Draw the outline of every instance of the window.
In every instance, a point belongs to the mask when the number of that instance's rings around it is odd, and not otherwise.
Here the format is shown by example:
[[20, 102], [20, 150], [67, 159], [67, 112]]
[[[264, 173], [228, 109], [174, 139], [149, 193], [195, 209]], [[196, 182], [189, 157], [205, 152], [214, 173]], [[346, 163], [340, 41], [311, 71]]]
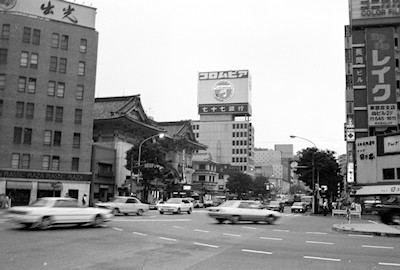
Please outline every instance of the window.
[[75, 109], [75, 124], [81, 124], [82, 122], [82, 109]]
[[57, 97], [61, 97], [62, 98], [64, 97], [65, 87], [65, 83], [59, 82], [58, 81], [57, 88]]
[[206, 169], [206, 165], [204, 164], [199, 164], [199, 170], [205, 170]]
[[55, 121], [58, 122], [62, 122], [63, 120], [63, 107], [61, 107], [57, 106], [56, 109]]
[[64, 50], [67, 50], [68, 48], [68, 41], [69, 37], [66, 35], [62, 35], [61, 38], [61, 44], [60, 48]]
[[385, 168], [387, 169], [383, 169], [383, 180], [394, 180], [395, 178], [395, 172], [394, 168]]
[[29, 78], [28, 87], [28, 93], [35, 93], [36, 91], [36, 78]]
[[21, 168], [24, 169], [29, 169], [30, 165], [30, 154], [22, 154], [22, 162], [21, 166], [22, 164]]
[[39, 55], [36, 53], [31, 53], [30, 60], [30, 68], [34, 68], [37, 69], [38, 63], [38, 59]]
[[80, 133], [74, 133], [73, 138], [73, 148], [80, 148]]
[[33, 32], [32, 44], [37, 45], [41, 44], [40, 43], [40, 39], [41, 31], [38, 29], [34, 29]]
[[79, 169], [79, 158], [73, 157], [72, 160], [72, 166], [71, 170], [74, 171], [78, 171]]
[[50, 81], [48, 82], [48, 86], [47, 95], [50, 96], [55, 96], [55, 90], [56, 82], [54, 81]]
[[5, 81], [6, 77], [5, 74], [0, 74], [0, 90], [5, 90]]
[[52, 160], [52, 164], [51, 169], [54, 170], [59, 170], [60, 158], [59, 156], [53, 156]]
[[58, 58], [53, 56], [51, 56], [50, 61], [50, 65], [49, 70], [53, 72], [56, 72], [57, 70], [57, 66]]
[[29, 119], [33, 119], [34, 115], [34, 103], [27, 103], [26, 110], [26, 118]]
[[56, 48], [60, 47], [59, 46], [59, 41], [60, 37], [59, 34], [55, 33], [53, 33], [52, 36], [51, 47]]
[[78, 85], [77, 87], [76, 98], [77, 100], [81, 100], [83, 99], [84, 87], [83, 85]]
[[46, 113], [45, 120], [48, 121], [53, 121], [54, 110], [54, 106], [47, 105], [46, 108]]
[[79, 62], [78, 69], [78, 75], [80, 75], [84, 76], [85, 74], [85, 62]]
[[65, 58], [60, 58], [59, 71], [61, 73], [66, 73], [67, 59]]
[[17, 102], [16, 105], [16, 117], [18, 118], [22, 118], [24, 114], [24, 102]]
[[86, 53], [87, 47], [87, 40], [85, 39], [81, 39], [80, 42], [80, 52], [82, 53]]
[[8, 52], [7, 49], [0, 49], [0, 64], [7, 64], [7, 56]]
[[20, 127], [14, 127], [14, 136], [13, 143], [17, 144], [21, 144], [22, 142], [21, 138], [22, 136], [22, 128]]
[[43, 144], [46, 145], [51, 145], [52, 137], [52, 131], [48, 130], [46, 130], [44, 131]]
[[61, 132], [59, 131], [55, 131], [54, 134], [54, 138], [53, 145], [56, 146], [60, 146], [61, 144]]
[[20, 154], [16, 153], [13, 153], [12, 155], [11, 168], [17, 169], [18, 167], [19, 169], [20, 158]]
[[26, 144], [31, 144], [32, 138], [32, 129], [28, 128], [25, 128], [24, 131], [24, 139], [23, 143]]
[[31, 28], [27, 27], [24, 27], [23, 29], [23, 33], [22, 42], [26, 43], [30, 43], [31, 32]]
[[0, 99], [0, 118], [2, 116], [3, 110], [3, 101], [4, 100]]
[[206, 176], [204, 175], [199, 175], [199, 181], [205, 181], [206, 180]]
[[19, 77], [18, 84], [18, 92], [25, 92], [26, 88], [26, 84], [27, 78], [25, 77]]
[[[397, 178], [398, 179], [400, 179], [400, 168], [396, 168]], [[0, 113], [0, 115], [1, 115], [1, 114]]]
[[10, 24], [3, 24], [2, 27], [1, 39], [3, 39], [8, 40], [10, 35]]
[[27, 52], [21, 52], [20, 62], [20, 66], [23, 67], [27, 67], [28, 65], [28, 61], [29, 53]]
[[49, 170], [50, 166], [50, 156], [48, 155], [44, 155], [42, 158], [42, 169], [45, 170]]

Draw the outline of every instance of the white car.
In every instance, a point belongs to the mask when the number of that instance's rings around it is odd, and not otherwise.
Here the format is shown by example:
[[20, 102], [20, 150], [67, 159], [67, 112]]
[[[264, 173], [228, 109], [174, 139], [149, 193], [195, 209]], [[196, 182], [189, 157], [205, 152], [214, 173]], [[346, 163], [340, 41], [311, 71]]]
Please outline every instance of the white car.
[[228, 200], [218, 206], [208, 208], [209, 212], [209, 216], [216, 219], [219, 223], [223, 223], [225, 221], [229, 221], [234, 224], [240, 221], [251, 221], [255, 222], [263, 221], [272, 224], [279, 218], [281, 217], [281, 214], [275, 211], [260, 208], [260, 204], [256, 201], [244, 200]]
[[143, 213], [149, 211], [150, 206], [149, 205], [149, 204], [142, 203], [138, 198], [134, 197], [117, 196], [113, 198], [111, 202], [104, 202], [96, 203], [95, 205], [96, 207], [110, 209], [114, 215], [123, 214], [130, 214], [143, 215]]
[[171, 198], [166, 201], [166, 202], [158, 204], [157, 207], [160, 214], [162, 214], [166, 213], [166, 212], [179, 214], [183, 212], [188, 212], [186, 213], [191, 214], [192, 211], [194, 206], [193, 205], [187, 198]]
[[107, 221], [110, 221], [113, 216], [110, 210], [89, 207], [79, 206], [77, 200], [73, 198], [55, 197], [44, 197], [39, 199], [34, 203], [28, 206], [18, 206], [12, 207], [7, 211], [6, 218], [11, 222], [21, 224], [29, 228], [47, 229], [55, 225], [75, 224], [79, 225], [88, 224], [94, 227], [98, 227]]

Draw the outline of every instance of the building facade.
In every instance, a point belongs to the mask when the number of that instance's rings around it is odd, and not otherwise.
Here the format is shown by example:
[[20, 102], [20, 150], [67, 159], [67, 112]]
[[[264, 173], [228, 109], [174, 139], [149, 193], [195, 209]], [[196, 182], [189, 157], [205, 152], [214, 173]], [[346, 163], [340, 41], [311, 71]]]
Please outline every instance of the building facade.
[[25, 205], [43, 196], [66, 195], [80, 199], [90, 191], [91, 173], [91, 158], [93, 123], [92, 116], [95, 88], [98, 40], [98, 34], [94, 28], [95, 12], [94, 8], [58, 0], [52, 1], [48, 5], [39, 0], [8, 1], [0, 6], [0, 153], [0, 194], [5, 193], [12, 198], [13, 205]]

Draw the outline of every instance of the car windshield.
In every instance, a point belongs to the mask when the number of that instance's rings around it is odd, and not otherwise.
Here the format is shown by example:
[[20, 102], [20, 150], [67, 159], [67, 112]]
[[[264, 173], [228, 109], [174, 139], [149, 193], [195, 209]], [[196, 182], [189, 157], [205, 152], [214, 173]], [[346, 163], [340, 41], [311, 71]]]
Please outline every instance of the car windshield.
[[292, 205], [295, 206], [301, 206], [304, 204], [300, 202], [296, 202]]
[[279, 201], [272, 201], [271, 200], [270, 205], [279, 205]]
[[38, 199], [38, 200], [34, 202], [31, 206], [38, 207], [44, 207], [48, 206], [49, 202], [49, 200], [45, 199]]
[[227, 201], [223, 202], [220, 206], [219, 204], [219, 207], [233, 207], [235, 203], [235, 201]]
[[167, 203], [176, 204], [180, 204], [181, 203], [181, 199], [177, 198], [171, 198], [167, 200]]
[[125, 203], [126, 199], [117, 197], [116, 197], [112, 199], [112, 202], [119, 203]]

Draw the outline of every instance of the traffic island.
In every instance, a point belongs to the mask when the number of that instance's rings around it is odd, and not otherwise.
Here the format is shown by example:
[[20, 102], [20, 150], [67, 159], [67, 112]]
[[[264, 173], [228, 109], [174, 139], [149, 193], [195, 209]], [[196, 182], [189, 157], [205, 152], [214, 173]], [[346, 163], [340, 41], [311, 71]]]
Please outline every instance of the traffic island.
[[400, 237], [400, 230], [397, 229], [385, 224], [377, 223], [341, 223], [339, 224], [334, 224], [331, 228], [335, 231], [346, 233], [359, 234], [373, 235], [387, 237]]

